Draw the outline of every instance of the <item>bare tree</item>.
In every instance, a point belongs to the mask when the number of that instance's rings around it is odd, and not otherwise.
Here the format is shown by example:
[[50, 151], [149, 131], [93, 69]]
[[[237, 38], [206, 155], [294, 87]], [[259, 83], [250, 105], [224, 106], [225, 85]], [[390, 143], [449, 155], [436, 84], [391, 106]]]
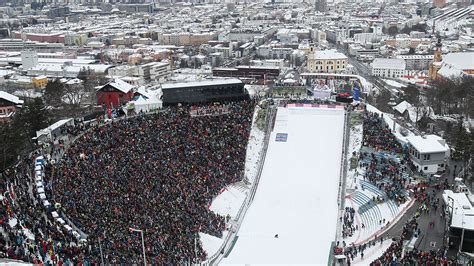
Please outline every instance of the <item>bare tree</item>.
[[87, 94], [85, 91], [84, 86], [81, 84], [70, 84], [72, 85], [68, 85], [64, 86], [64, 90], [63, 101], [64, 101], [68, 104], [74, 105], [75, 106], [79, 106], [83, 101]]

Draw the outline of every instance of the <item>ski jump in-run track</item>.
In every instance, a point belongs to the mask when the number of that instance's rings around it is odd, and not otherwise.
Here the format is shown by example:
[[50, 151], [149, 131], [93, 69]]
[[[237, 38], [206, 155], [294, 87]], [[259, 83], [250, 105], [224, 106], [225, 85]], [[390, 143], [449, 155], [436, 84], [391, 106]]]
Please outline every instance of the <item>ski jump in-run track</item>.
[[289, 105], [278, 108], [274, 127], [272, 132], [260, 181], [254, 198], [243, 220], [231, 249], [219, 264], [300, 264], [327, 265], [329, 257], [331, 244], [335, 239], [338, 219], [338, 194], [341, 164], [344, 123], [344, 109], [340, 106], [330, 106], [331, 108], [309, 106], [299, 107]]

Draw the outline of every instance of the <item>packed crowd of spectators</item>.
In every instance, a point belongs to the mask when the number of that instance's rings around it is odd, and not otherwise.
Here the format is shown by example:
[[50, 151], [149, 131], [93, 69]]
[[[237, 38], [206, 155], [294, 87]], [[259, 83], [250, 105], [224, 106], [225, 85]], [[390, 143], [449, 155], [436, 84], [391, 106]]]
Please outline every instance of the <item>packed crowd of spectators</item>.
[[377, 151], [387, 151], [393, 153], [402, 153], [402, 147], [395, 137], [392, 133], [388, 125], [386, 125], [383, 119], [383, 113], [381, 116], [377, 113], [365, 112], [363, 122], [363, 146], [369, 147], [373, 147]]
[[384, 191], [388, 198], [395, 201], [399, 205], [403, 203], [407, 200], [406, 187], [409, 184], [408, 179], [403, 176], [404, 168], [395, 160], [382, 157], [378, 157], [373, 153], [369, 154], [364, 152], [359, 154], [359, 158], [362, 162], [366, 157], [370, 163], [363, 162], [362, 166], [365, 170], [363, 178], [369, 181], [373, 184], [377, 186], [380, 190]]
[[0, 185], [0, 190], [2, 197], [2, 203], [0, 207], [1, 225], [3, 234], [0, 238], [0, 257], [23, 261], [38, 264], [47, 262], [60, 264], [65, 263], [75, 263], [84, 262], [85, 258], [88, 254], [87, 249], [79, 245], [78, 241], [63, 228], [55, 224], [54, 220], [50, 213], [44, 211], [43, 207], [37, 199], [35, 194], [31, 187], [32, 182], [33, 160], [37, 154], [33, 152], [30, 156], [23, 159], [16, 165], [3, 172]]
[[401, 256], [404, 249], [403, 245], [405, 240], [410, 240], [415, 234], [419, 233], [419, 229], [417, 219], [417, 215], [408, 220], [404, 226], [400, 238], [394, 240], [387, 250], [377, 259], [370, 264], [371, 266], [394, 265], [456, 265], [455, 261], [446, 257], [446, 249], [439, 249], [436, 251], [422, 251], [415, 248], [411, 250], [406, 250]]
[[[376, 153], [363, 152], [359, 153], [359, 160], [361, 165], [364, 170], [363, 178], [369, 181], [386, 193], [388, 199], [394, 200], [398, 204], [402, 204], [407, 200], [406, 187], [410, 184], [410, 180], [407, 174], [412, 170], [412, 164], [409, 155], [398, 141], [384, 121], [383, 116], [376, 113], [365, 112], [363, 122], [363, 146], [370, 147], [375, 149]], [[389, 152], [389, 154], [399, 154], [398, 159], [394, 159], [392, 155], [383, 155], [382, 152]]]
[[140, 234], [130, 232], [128, 228], [136, 228], [144, 231], [147, 262], [158, 265], [170, 265], [206, 259], [206, 254], [197, 238], [200, 231], [221, 238], [226, 225], [225, 218], [210, 211], [208, 207], [213, 198], [227, 185], [243, 178], [246, 149], [255, 102], [244, 101], [226, 104], [229, 110], [228, 114], [191, 117], [189, 107], [173, 107], [159, 114], [139, 115], [132, 118], [116, 121], [88, 132], [73, 143], [55, 169], [55, 176], [53, 180], [54, 193], [48, 192], [53, 200], [74, 223], [87, 234], [91, 249], [92, 261], [99, 261], [98, 241], [99, 239], [107, 263], [142, 263], [142, 254]]

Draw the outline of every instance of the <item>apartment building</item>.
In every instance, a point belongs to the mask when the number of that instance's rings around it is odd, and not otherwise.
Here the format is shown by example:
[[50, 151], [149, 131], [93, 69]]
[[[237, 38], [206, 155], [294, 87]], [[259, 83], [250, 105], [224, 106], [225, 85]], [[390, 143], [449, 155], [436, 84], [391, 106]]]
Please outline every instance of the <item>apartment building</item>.
[[434, 56], [435, 55], [398, 55], [397, 58], [405, 60], [407, 70], [428, 70], [429, 68], [430, 63], [433, 62]]
[[397, 58], [375, 58], [371, 65], [372, 71], [372, 75], [380, 77], [389, 78], [398, 78], [404, 76], [406, 71], [406, 65], [405, 60]]

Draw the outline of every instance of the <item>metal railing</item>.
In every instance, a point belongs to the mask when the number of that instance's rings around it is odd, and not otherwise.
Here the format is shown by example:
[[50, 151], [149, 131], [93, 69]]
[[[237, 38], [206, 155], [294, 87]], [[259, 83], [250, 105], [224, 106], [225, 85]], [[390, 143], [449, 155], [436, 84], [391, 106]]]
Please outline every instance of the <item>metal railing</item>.
[[[339, 218], [343, 216], [343, 214], [345, 207], [345, 201], [347, 170], [347, 152], [349, 147], [350, 125], [350, 111], [346, 109], [344, 116], [343, 138], [342, 149], [342, 153], [340, 169], [340, 175], [339, 184], [338, 197], [339, 215], [337, 220], [336, 233], [335, 240], [337, 241], [341, 235], [342, 229], [342, 224]], [[328, 265], [333, 265], [333, 256], [329, 255]], [[333, 246], [331, 246], [330, 254], [333, 254]]]

